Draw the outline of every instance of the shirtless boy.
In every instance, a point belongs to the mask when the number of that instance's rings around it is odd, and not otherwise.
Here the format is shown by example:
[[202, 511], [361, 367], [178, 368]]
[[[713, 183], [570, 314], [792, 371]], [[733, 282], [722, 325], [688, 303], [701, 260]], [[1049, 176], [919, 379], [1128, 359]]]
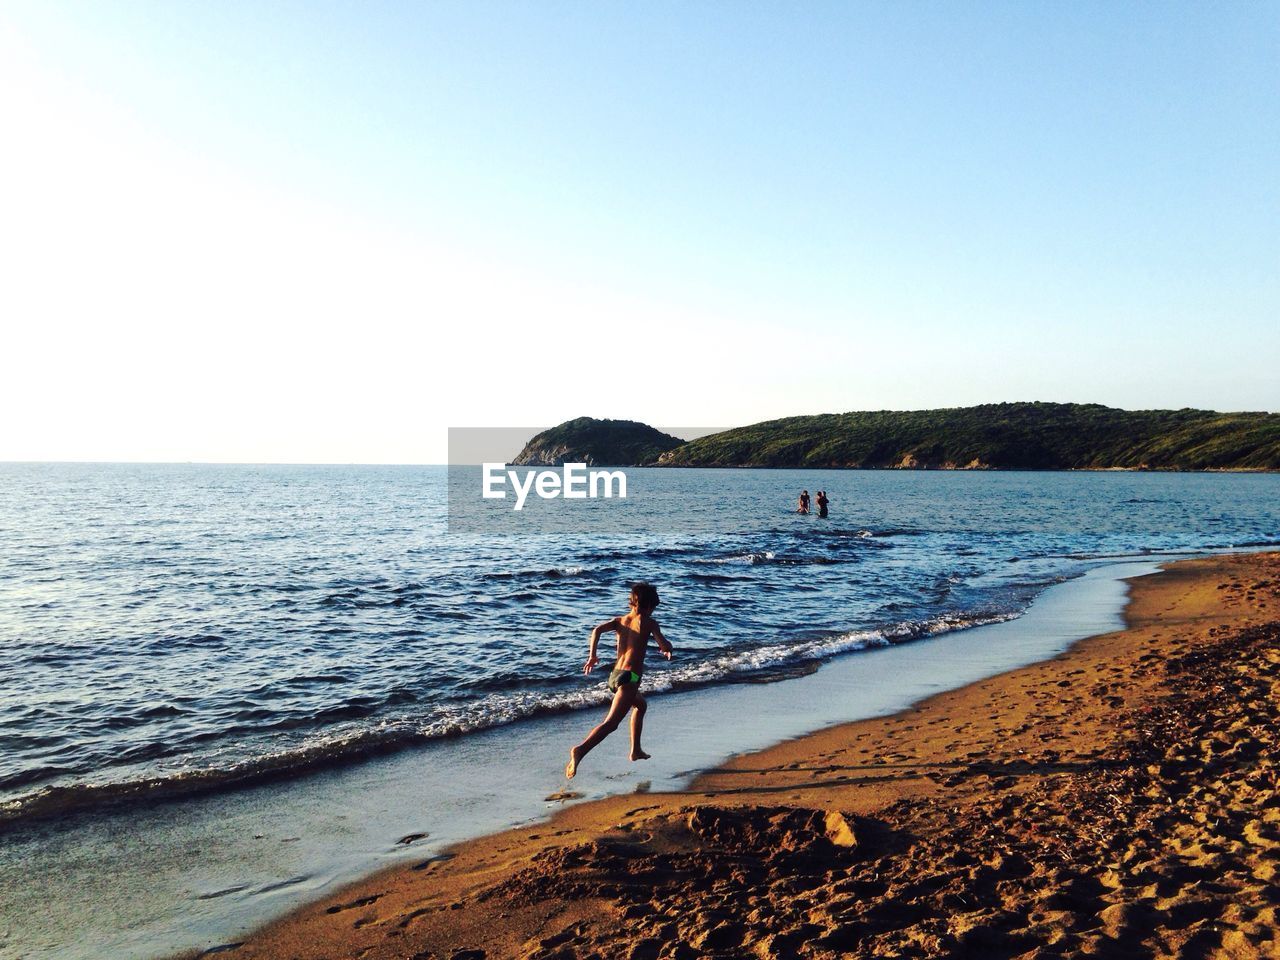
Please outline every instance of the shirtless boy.
[[657, 621], [652, 618], [652, 613], [659, 603], [658, 592], [650, 583], [641, 582], [633, 585], [630, 595], [630, 612], [594, 627], [590, 637], [590, 652], [583, 671], [589, 674], [598, 664], [597, 647], [601, 634], [612, 631], [617, 634], [617, 659], [608, 681], [608, 687], [615, 695], [606, 718], [578, 745], [572, 748], [565, 772], [566, 777], [571, 778], [576, 774], [577, 766], [589, 752], [615, 730], [629, 711], [633, 710], [630, 723], [631, 745], [630, 760], [635, 761], [650, 758], [641, 748], [642, 725], [647, 703], [639, 689], [648, 642], [652, 636], [661, 653], [670, 661], [673, 649], [663, 635]]

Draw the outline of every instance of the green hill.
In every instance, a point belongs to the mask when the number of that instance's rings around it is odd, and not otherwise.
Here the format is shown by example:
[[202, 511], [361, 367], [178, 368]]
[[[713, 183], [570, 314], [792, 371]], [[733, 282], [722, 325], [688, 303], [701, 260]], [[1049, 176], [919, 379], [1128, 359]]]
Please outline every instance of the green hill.
[[639, 422], [623, 420], [604, 420], [587, 417], [581, 417], [560, 424], [533, 437], [512, 462], [516, 465], [539, 466], [556, 466], [570, 461], [603, 466], [635, 466], [655, 463], [660, 455], [681, 445], [684, 441]]
[[659, 463], [672, 466], [1027, 469], [1280, 470], [1280, 413], [1222, 413], [1197, 409], [1129, 411], [1092, 404], [1064, 404], [1028, 402], [918, 411], [879, 411], [792, 417], [733, 429], [688, 442], [662, 455]]

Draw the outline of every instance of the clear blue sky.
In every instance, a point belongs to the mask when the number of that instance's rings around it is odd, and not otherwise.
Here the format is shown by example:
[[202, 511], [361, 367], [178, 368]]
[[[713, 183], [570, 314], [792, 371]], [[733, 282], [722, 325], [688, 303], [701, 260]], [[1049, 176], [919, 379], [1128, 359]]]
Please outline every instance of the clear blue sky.
[[0, 3], [1, 111], [20, 156], [0, 161], [0, 195], [26, 211], [0, 228], [5, 256], [26, 281], [0, 298], [28, 351], [8, 389], [51, 396], [20, 434], [0, 439], [0, 457], [438, 461], [446, 425], [547, 424], [582, 414], [636, 418], [663, 425], [731, 425], [798, 413], [1035, 399], [1145, 406], [1280, 410], [1280, 6], [1270, 4], [854, 3]]

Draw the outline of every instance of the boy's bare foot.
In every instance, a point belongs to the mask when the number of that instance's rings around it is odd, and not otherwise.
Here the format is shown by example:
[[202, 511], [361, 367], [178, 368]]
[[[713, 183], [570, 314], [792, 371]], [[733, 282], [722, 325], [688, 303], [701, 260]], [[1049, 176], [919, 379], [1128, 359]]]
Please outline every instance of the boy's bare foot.
[[634, 761], [650, 759], [650, 755], [642, 750], [636, 749], [631, 752], [630, 760]]
[[574, 746], [570, 752], [570, 759], [565, 769], [565, 774], [566, 778], [571, 779], [575, 776], [577, 765], [580, 759], [579, 747]]

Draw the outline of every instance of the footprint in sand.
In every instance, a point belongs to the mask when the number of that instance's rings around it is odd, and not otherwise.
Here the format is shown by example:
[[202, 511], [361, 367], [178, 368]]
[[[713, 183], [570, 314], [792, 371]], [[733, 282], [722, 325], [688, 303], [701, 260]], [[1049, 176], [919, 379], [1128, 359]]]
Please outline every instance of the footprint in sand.
[[432, 856], [411, 867], [415, 871], [420, 871], [431, 867], [439, 863], [446, 862], [455, 858], [456, 854], [447, 853]]
[[582, 798], [585, 794], [572, 790], [560, 790], [545, 797], [543, 801], [550, 802], [563, 802], [574, 799]]
[[342, 904], [332, 906], [326, 909], [326, 913], [331, 915], [349, 910], [369, 906], [380, 899], [385, 895], [380, 893], [364, 897]]

